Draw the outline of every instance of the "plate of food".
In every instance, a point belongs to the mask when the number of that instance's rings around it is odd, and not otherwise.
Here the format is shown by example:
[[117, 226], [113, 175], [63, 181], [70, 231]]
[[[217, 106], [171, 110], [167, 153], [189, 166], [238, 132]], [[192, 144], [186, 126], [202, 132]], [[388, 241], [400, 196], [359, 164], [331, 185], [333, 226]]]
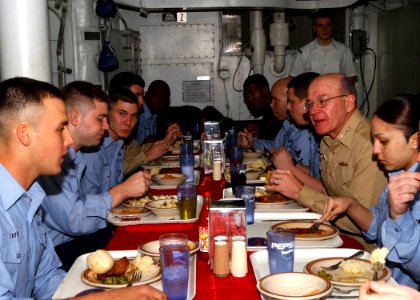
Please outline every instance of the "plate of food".
[[121, 205], [127, 207], [133, 207], [140, 208], [144, 207], [147, 203], [155, 200], [170, 199], [177, 199], [177, 195], [157, 195], [147, 194], [141, 197], [135, 197], [129, 198], [123, 201]]
[[[305, 265], [304, 271], [308, 273], [326, 278], [335, 286], [350, 287], [358, 287], [368, 280], [372, 280], [374, 271], [372, 270], [370, 261], [368, 260], [356, 258], [350, 259], [342, 262], [337, 270], [325, 270], [321, 267], [327, 267], [342, 261], [346, 257], [331, 257], [329, 258], [322, 258], [314, 260]], [[378, 272], [378, 280], [388, 280], [392, 274], [388, 268], [385, 268]]]
[[179, 167], [180, 165], [180, 156], [178, 155], [174, 156], [163, 156], [161, 159], [161, 160], [165, 166], [174, 167]]
[[142, 217], [150, 214], [152, 212], [148, 209], [143, 207], [132, 207], [120, 206], [111, 210], [110, 214], [115, 217], [121, 220], [122, 221], [132, 221], [141, 220]]
[[[139, 246], [138, 248], [139, 252], [143, 254], [144, 255], [151, 256], [155, 262], [159, 262], [160, 260], [159, 244], [159, 240], [153, 240], [155, 241], [150, 241]], [[190, 251], [190, 255], [194, 254], [195, 253], [199, 250], [199, 243], [195, 241], [189, 240], [188, 239], [187, 247], [188, 245]]]
[[[172, 154], [180, 154], [180, 146], [182, 142], [183, 141], [179, 140], [172, 146]], [[198, 153], [201, 147], [201, 141], [199, 140], [193, 140], [193, 154], [194, 154]]]
[[176, 186], [181, 184], [187, 179], [187, 175], [180, 173], [167, 173], [163, 174], [160, 174], [152, 176], [152, 180], [158, 184], [163, 186], [174, 185]]
[[160, 264], [154, 262], [150, 256], [143, 256], [139, 253], [133, 260], [126, 257], [115, 260], [112, 257], [106, 250], [98, 250], [91, 253], [86, 257], [87, 269], [82, 272], [81, 277], [82, 282], [91, 286], [102, 288], [107, 288], [112, 289], [125, 287], [137, 271], [141, 273], [141, 277], [139, 281], [134, 281], [132, 285], [139, 285], [152, 283], [161, 279], [162, 276]]
[[279, 228], [291, 230], [295, 233], [295, 240], [321, 240], [330, 239], [334, 237], [338, 234], [338, 230], [334, 227], [328, 224], [321, 224], [318, 230], [310, 228], [316, 222], [306, 221], [292, 221], [288, 222], [283, 222], [272, 225], [272, 229]]
[[267, 191], [263, 188], [257, 187], [256, 190], [255, 207], [258, 208], [273, 208], [287, 204], [293, 202], [293, 200], [282, 195], [282, 194], [275, 192], [271, 192]]
[[257, 159], [261, 158], [264, 153], [264, 150], [255, 150], [253, 151], [249, 149], [245, 149], [247, 150], [243, 150], [243, 158], [246, 159]]
[[157, 217], [164, 218], [172, 218], [179, 217], [179, 210], [178, 199], [176, 199], [170, 198], [172, 199], [167, 199], [155, 200], [150, 202], [146, 204], [146, 208], [152, 211]]

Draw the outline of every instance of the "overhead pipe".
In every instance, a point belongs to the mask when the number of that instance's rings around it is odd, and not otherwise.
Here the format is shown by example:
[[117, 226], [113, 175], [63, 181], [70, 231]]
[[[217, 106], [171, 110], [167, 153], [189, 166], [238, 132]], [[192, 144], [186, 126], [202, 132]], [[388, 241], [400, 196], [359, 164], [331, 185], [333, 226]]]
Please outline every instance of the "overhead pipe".
[[271, 70], [275, 73], [279, 74], [283, 71], [285, 67], [286, 47], [289, 43], [289, 35], [288, 24], [285, 20], [285, 12], [275, 12], [273, 15], [273, 22], [270, 26], [270, 34], [269, 32], [270, 39], [270, 43], [274, 48], [274, 59]]
[[326, 8], [338, 8], [347, 7], [357, 2], [357, 0], [325, 0], [321, 1], [317, 0], [310, 0], [306, 1], [296, 0], [261, 0], [257, 1], [253, 0], [184, 0], [140, 0], [113, 0], [116, 4], [125, 6], [138, 7], [140, 6], [150, 11], [160, 11], [168, 9], [177, 9], [182, 8], [187, 10], [219, 10], [225, 8], [231, 9], [236, 8], [260, 9], [264, 8], [277, 9], [303, 9], [310, 10]]
[[263, 27], [263, 18], [262, 11], [251, 11], [251, 27], [250, 50], [250, 55], [251, 53], [250, 59], [254, 74], [263, 74], [263, 67], [265, 62], [266, 48], [266, 40], [265, 33]]
[[352, 21], [352, 30], [365, 30], [366, 9], [366, 7], [365, 5], [361, 5], [352, 9], [352, 15], [351, 13]]
[[0, 48], [0, 75], [2, 80], [18, 76], [24, 76], [44, 81], [51, 82], [51, 70], [50, 51], [47, 0], [18, 0], [10, 1], [2, 0], [0, 3], [0, 35], [1, 39]]

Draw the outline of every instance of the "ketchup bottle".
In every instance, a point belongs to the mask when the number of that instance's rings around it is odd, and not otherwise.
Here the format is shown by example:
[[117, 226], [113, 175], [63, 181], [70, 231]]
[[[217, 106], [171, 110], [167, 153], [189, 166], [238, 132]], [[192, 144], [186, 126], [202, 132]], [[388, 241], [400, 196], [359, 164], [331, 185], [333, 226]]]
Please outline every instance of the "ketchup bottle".
[[199, 234], [199, 257], [204, 260], [208, 260], [209, 258], [208, 252], [209, 250], [209, 238], [208, 225], [209, 211], [208, 213], [209, 208], [209, 204], [211, 200], [210, 193], [209, 191], [205, 191], [203, 197], [203, 206], [199, 216], [199, 224], [198, 228]]

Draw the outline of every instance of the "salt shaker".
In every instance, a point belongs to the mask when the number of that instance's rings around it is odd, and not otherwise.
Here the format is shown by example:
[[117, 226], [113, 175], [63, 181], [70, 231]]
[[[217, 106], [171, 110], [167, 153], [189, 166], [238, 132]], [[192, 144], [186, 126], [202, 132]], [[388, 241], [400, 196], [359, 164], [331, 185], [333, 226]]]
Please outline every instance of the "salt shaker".
[[245, 277], [248, 271], [247, 266], [247, 252], [245, 238], [244, 236], [233, 236], [232, 239], [231, 262], [231, 272], [232, 276], [237, 277]]

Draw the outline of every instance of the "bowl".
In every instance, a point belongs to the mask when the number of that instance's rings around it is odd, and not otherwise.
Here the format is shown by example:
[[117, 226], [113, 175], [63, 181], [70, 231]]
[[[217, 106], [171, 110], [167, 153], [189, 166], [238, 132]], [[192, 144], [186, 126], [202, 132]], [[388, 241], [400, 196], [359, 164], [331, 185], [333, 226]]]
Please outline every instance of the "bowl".
[[[150, 210], [154, 214], [160, 218], [166, 218], [164, 219], [173, 218], [179, 218], [179, 213], [178, 200], [176, 199], [162, 199], [160, 200], [156, 200], [146, 203], [145, 207]], [[177, 206], [175, 207], [174, 207], [170, 204], [174, 204]]]
[[256, 159], [261, 158], [264, 153], [264, 151], [262, 150], [256, 150], [255, 152], [248, 150], [244, 150], [243, 153], [243, 158], [254, 159]]
[[181, 184], [187, 179], [187, 175], [179, 173], [168, 173], [164, 174], [159, 174], [152, 176], [152, 180], [156, 182], [157, 184], [162, 186], [171, 185], [175, 185], [177, 186]]
[[259, 179], [262, 173], [262, 172], [251, 170], [250, 170], [246, 172], [246, 178], [247, 182], [249, 180], [255, 180]]
[[[154, 262], [159, 262], [160, 260], [159, 247], [159, 240], [155, 240], [143, 244], [138, 247], [138, 251], [143, 255], [151, 256]], [[199, 246], [198, 242], [188, 240], [188, 245], [190, 249], [190, 255], [191, 255], [195, 253], [199, 250]]]
[[266, 276], [260, 279], [257, 285], [258, 290], [264, 295], [270, 297], [268, 298], [287, 300], [294, 299], [309, 300], [326, 298], [332, 291], [332, 284], [327, 280], [318, 276], [301, 272], [289, 272], [284, 273], [278, 273]]

